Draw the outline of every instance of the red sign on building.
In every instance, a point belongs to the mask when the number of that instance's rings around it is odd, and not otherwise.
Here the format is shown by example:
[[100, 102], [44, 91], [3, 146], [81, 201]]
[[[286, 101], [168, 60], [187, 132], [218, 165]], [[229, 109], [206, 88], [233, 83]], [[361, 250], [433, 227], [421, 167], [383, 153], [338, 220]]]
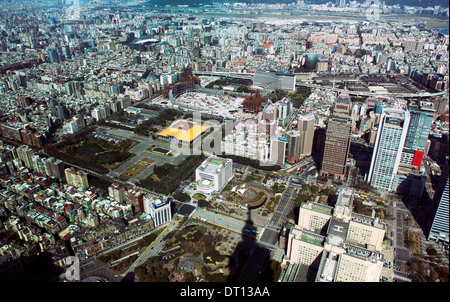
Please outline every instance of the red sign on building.
[[420, 169], [421, 164], [424, 154], [424, 152], [422, 151], [415, 151], [415, 152], [413, 160], [412, 165], [418, 167], [416, 168]]

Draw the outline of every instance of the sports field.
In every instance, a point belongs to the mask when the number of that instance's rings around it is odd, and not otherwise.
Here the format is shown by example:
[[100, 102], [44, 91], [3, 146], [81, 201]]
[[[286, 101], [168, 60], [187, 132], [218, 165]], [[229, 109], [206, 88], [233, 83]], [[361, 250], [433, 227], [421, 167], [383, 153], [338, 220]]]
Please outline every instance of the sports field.
[[121, 174], [132, 178], [137, 176], [138, 174], [151, 165], [154, 161], [150, 159], [146, 158], [142, 158], [142, 159], [124, 172]]

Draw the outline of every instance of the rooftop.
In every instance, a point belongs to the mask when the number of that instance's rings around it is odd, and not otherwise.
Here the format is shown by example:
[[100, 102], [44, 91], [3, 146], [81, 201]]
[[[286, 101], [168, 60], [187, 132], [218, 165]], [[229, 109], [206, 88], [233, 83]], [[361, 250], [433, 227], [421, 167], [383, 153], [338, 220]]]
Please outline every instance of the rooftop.
[[199, 125], [197, 123], [181, 120], [176, 121], [170, 126], [158, 133], [158, 135], [166, 137], [173, 137], [180, 141], [190, 142], [199, 136], [205, 131], [211, 127]]

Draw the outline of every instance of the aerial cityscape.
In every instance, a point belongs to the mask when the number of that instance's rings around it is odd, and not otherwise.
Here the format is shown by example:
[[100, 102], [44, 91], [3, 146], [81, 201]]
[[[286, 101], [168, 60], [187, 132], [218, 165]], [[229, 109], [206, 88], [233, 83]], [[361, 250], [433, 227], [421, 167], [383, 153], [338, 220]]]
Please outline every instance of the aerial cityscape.
[[[449, 282], [449, 1], [389, 0], [245, 0], [237, 2], [220, 0], [0, 0], [0, 282], [144, 282], [206, 284], [325, 282]], [[270, 288], [250, 287], [203, 291], [198, 286], [175, 293], [180, 296], [270, 296]]]

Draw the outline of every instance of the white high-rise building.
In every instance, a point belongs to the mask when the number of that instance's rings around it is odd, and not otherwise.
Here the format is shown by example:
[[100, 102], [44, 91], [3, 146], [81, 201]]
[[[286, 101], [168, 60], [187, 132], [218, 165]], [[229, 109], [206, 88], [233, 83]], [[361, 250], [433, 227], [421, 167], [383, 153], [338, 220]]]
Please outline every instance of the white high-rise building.
[[170, 222], [172, 219], [170, 201], [168, 200], [163, 201], [159, 198], [154, 196], [146, 195], [143, 199], [144, 211], [149, 214], [152, 218], [154, 223], [154, 227], [157, 227], [166, 223]]
[[78, 130], [78, 124], [76, 120], [75, 119], [71, 119], [73, 120], [68, 121], [65, 126], [66, 126], [67, 131], [72, 134], [76, 133]]
[[314, 137], [314, 132], [315, 116], [312, 112], [308, 114], [299, 116], [298, 121], [298, 129], [302, 136], [301, 144], [300, 146], [300, 150], [301, 156], [307, 156], [311, 155]]
[[336, 0], [335, 5], [336, 3], [336, 7], [340, 7], [341, 8], [345, 7], [346, 1], [344, 0]]
[[91, 113], [92, 117], [96, 119], [98, 121], [106, 118], [107, 117], [106, 110], [103, 106], [99, 106], [99, 107], [93, 109]]
[[286, 126], [291, 116], [292, 110], [292, 105], [291, 101], [287, 99], [283, 99], [277, 103], [278, 107], [278, 125], [281, 126]]
[[266, 162], [270, 160], [269, 154], [270, 152], [270, 138], [276, 135], [277, 128], [274, 121], [250, 119], [247, 119], [236, 125], [231, 133], [225, 136], [222, 142], [222, 149], [225, 154], [230, 154], [245, 157], [263, 162]]
[[380, 119], [369, 172], [367, 180], [371, 185], [379, 189], [383, 189], [388, 191], [392, 191], [393, 180], [398, 170], [407, 133], [410, 119], [410, 112], [399, 109], [385, 108], [382, 113]]
[[33, 169], [33, 167], [32, 156], [34, 155], [34, 151], [27, 145], [22, 145], [16, 149], [18, 157], [27, 168]]

